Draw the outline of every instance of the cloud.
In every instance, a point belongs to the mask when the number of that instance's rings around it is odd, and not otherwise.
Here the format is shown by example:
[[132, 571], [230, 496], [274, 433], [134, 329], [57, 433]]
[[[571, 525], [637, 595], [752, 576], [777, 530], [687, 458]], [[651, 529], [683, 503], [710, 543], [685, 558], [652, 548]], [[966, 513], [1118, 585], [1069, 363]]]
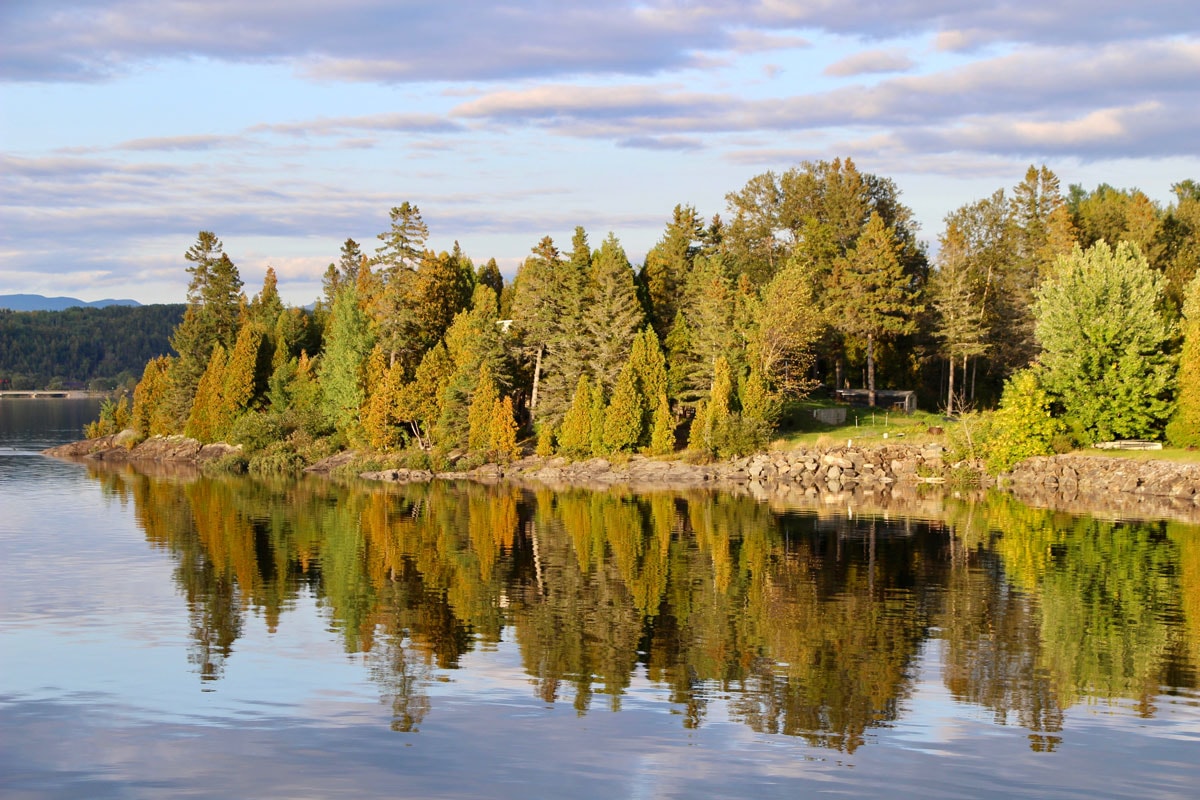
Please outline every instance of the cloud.
[[829, 65], [824, 71], [824, 75], [838, 77], [850, 77], [867, 74], [907, 72], [917, 65], [904, 51], [894, 50], [870, 50], [854, 54]]
[[799, 3], [782, 0], [710, 0], [701, 4], [679, 4], [673, 0], [595, 3], [591, 0], [531, 0], [515, 5], [473, 0], [451, 3], [423, 0], [399, 4], [386, 0], [266, 0], [249, 4], [238, 0], [57, 0], [7, 0], [0, 8], [0, 29], [5, 30], [5, 47], [0, 52], [0, 80], [37, 82], [106, 80], [164, 60], [201, 59], [244, 64], [284, 64], [313, 80], [382, 82], [487, 81], [596, 75], [653, 75], [703, 64], [714, 53], [758, 53], [804, 47], [809, 42], [795, 33], [834, 34], [874, 41], [933, 33], [943, 49], [964, 50], [1000, 42], [1052, 45], [1096, 45], [1192, 32], [1200, 28], [1200, 6], [1191, 0], [1163, 0], [1133, 5], [1124, 0], [1012, 0], [1003, 4], [963, 3], [953, 0], [857, 0]]
[[215, 135], [183, 135], [181, 136], [149, 137], [130, 140], [117, 145], [114, 149], [134, 151], [204, 151], [245, 145], [246, 141], [242, 137]]
[[681, 137], [632, 137], [618, 141], [618, 147], [664, 151], [692, 151], [703, 149], [705, 145], [701, 140], [695, 138]]
[[462, 125], [437, 114], [425, 113], [406, 113], [398, 112], [358, 116], [327, 118], [323, 117], [309, 120], [283, 123], [266, 123], [255, 125], [248, 129], [248, 133], [274, 133], [295, 136], [331, 136], [357, 131], [373, 131], [407, 133], [457, 133], [465, 130]]
[[[1031, 48], [929, 74], [891, 77], [871, 86], [853, 85], [822, 92], [752, 99], [728, 93], [702, 93], [669, 86], [545, 86], [488, 93], [458, 105], [450, 115], [503, 126], [535, 125], [563, 135], [652, 142], [659, 137], [695, 138], [704, 133], [711, 147], [720, 135], [769, 131], [791, 134], [837, 130], [923, 132], [909, 141], [968, 147], [986, 138], [967, 135], [939, 139], [927, 132], [943, 128], [968, 130], [978, 121], [1003, 120], [1022, 147], [1041, 141], [1061, 153], [1076, 143], [1124, 148], [1126, 155], [1193, 154], [1195, 145], [1180, 122], [1200, 123], [1200, 42], [1157, 41], [1083, 48]], [[1152, 101], [1164, 112], [1135, 128], [1117, 130], [1102, 110], [1132, 107]], [[1046, 131], [1055, 131], [1065, 137], [1057, 140]]]

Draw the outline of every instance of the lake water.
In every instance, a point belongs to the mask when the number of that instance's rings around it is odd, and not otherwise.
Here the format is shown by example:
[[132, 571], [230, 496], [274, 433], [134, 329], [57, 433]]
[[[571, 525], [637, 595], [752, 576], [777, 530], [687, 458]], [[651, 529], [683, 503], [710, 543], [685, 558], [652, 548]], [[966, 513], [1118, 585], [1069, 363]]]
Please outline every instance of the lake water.
[[41, 447], [75, 438], [96, 411], [95, 402], [0, 400], [0, 796], [7, 798], [475, 798], [858, 797], [923, 798], [1194, 798], [1200, 795], [1200, 529], [1167, 522], [1113, 522], [1033, 510], [999, 495], [973, 501], [950, 499], [926, 519], [779, 509], [744, 498], [698, 492], [646, 494], [531, 491], [466, 483], [407, 487], [203, 477], [186, 470], [104, 469], [37, 456]]

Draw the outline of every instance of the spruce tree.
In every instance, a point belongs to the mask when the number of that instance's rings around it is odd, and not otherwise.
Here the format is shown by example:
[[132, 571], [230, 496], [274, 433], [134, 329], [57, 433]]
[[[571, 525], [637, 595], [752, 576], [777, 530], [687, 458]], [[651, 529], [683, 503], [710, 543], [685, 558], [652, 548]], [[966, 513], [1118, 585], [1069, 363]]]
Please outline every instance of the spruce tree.
[[692, 451], [706, 455], [711, 453], [711, 440], [712, 428], [708, 412], [708, 403], [704, 400], [699, 400], [696, 405], [689, 433], [687, 448]]
[[580, 457], [590, 452], [592, 438], [591, 434], [592, 392], [586, 375], [581, 375], [578, 380], [573, 400], [563, 419], [558, 435], [558, 452], [571, 457]]
[[548, 424], [544, 424], [538, 428], [537, 434], [536, 455], [540, 457], [545, 458], [552, 456], [554, 452], [554, 441], [553, 428]]
[[593, 260], [588, 303], [583, 318], [587, 339], [587, 348], [591, 355], [590, 366], [597, 383], [607, 391], [612, 389], [619, 373], [628, 358], [634, 338], [644, 323], [644, 317], [634, 283], [634, 274], [624, 251], [614, 234], [609, 233]]
[[167, 395], [169, 388], [169, 375], [173, 358], [166, 356], [160, 356], [147, 362], [141, 379], [134, 389], [134, 398], [131, 416], [131, 424], [135, 431], [143, 437], [167, 434], [171, 432], [169, 422], [165, 415]]
[[508, 462], [514, 460], [518, 455], [518, 450], [516, 437], [517, 429], [511, 397], [505, 396], [504, 399], [494, 399], [489, 429], [488, 449], [494, 458], [502, 462]]
[[355, 283], [342, 286], [335, 301], [326, 333], [324, 351], [320, 360], [318, 374], [322, 394], [321, 403], [323, 412], [331, 427], [353, 439], [360, 429], [360, 413], [365, 397], [365, 363], [375, 343], [367, 317], [358, 302], [358, 288]]
[[834, 282], [831, 295], [834, 324], [845, 335], [865, 339], [867, 358], [867, 387], [870, 405], [875, 405], [875, 343], [879, 340], [913, 332], [916, 327], [916, 318], [922, 309], [910, 277], [906, 272], [900, 258], [902, 244], [895, 231], [886, 226], [879, 213], [873, 213], [854, 247], [836, 263]]
[[638, 389], [635, 372], [631, 364], [627, 364], [618, 377], [611, 401], [605, 412], [603, 440], [607, 451], [615, 453], [634, 449], [640, 441], [643, 425], [643, 400]]
[[377, 248], [377, 261], [381, 269], [382, 286], [372, 305], [373, 314], [377, 335], [389, 356], [389, 365], [401, 359], [411, 373], [423, 352], [418, 310], [420, 291], [417, 269], [424, 255], [429, 232], [417, 206], [407, 201], [390, 210], [391, 225], [389, 230], [378, 235], [383, 244]]
[[469, 433], [466, 414], [475, 392], [482, 365], [486, 366], [499, 391], [507, 392], [512, 382], [511, 371], [506, 344], [507, 336], [498, 322], [494, 293], [487, 286], [478, 286], [474, 291], [472, 309], [457, 314], [445, 338], [446, 348], [455, 367], [442, 395], [441, 412], [434, 434], [435, 444], [447, 447], [461, 447], [466, 444]]
[[198, 383], [189, 415], [184, 430], [186, 435], [204, 443], [216, 442], [217, 429], [222, 401], [222, 391], [227, 358], [224, 349], [218, 342], [213, 348], [208, 365]]
[[670, 455], [674, 450], [675, 443], [674, 428], [674, 421], [666, 394], [662, 392], [659, 397], [653, 416], [652, 432], [648, 452], [652, 455]]
[[242, 327], [232, 350], [229, 354], [223, 377], [220, 401], [212, 435], [222, 439], [226, 438], [237, 418], [246, 410], [265, 387], [258, 383], [258, 367], [265, 336], [257, 324], [250, 323]]
[[472, 451], [481, 452], [488, 450], [492, 435], [492, 423], [494, 415], [494, 405], [498, 400], [498, 393], [488, 364], [484, 363], [479, 366], [478, 377], [468, 410], [468, 425], [467, 448]]
[[499, 307], [501, 296], [505, 286], [504, 280], [496, 262], [495, 258], [490, 258], [487, 262], [478, 269], [475, 278], [475, 284], [487, 286], [495, 292], [496, 296], [497, 307]]
[[668, 387], [666, 361], [653, 328], [648, 324], [634, 339], [628, 363], [633, 373], [643, 412], [640, 445], [648, 445], [653, 428], [653, 418], [657, 404], [654, 398], [666, 393]]
[[607, 453], [607, 448], [604, 441], [604, 429], [607, 405], [603, 388], [598, 382], [592, 389], [589, 416], [590, 449], [593, 456], [601, 456]]
[[677, 205], [662, 237], [647, 254], [640, 275], [640, 280], [645, 289], [649, 304], [651, 322], [659, 337], [665, 339], [673, 326], [678, 309], [680, 291], [685, 277], [690, 271], [703, 235], [703, 224], [694, 207]]

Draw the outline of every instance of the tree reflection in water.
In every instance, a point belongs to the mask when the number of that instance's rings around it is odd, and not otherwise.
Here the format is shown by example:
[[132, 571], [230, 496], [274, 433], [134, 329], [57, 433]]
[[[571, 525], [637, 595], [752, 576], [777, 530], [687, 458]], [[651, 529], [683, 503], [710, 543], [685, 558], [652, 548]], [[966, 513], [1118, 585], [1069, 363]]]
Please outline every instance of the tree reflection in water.
[[530, 490], [465, 482], [401, 486], [194, 476], [155, 478], [128, 470], [93, 472], [111, 496], [132, 503], [148, 541], [170, 553], [192, 623], [191, 659], [205, 684], [219, 680], [249, 614], [260, 615], [272, 632], [300, 595], [318, 597], [347, 652], [362, 654], [399, 731], [416, 731], [432, 710], [428, 687], [441, 671], [457, 668], [464, 653], [514, 638], [536, 696], [548, 704], [570, 701], [580, 716], [590, 711], [599, 694], [614, 712], [639, 673], [665, 691], [686, 727], [702, 726], [714, 697], [723, 699], [730, 715], [758, 732], [802, 737], [814, 745], [851, 753], [867, 741], [869, 730], [896, 719], [913, 690], [918, 661], [928, 641], [940, 639], [943, 681], [954, 700], [988, 709], [997, 723], [1024, 726], [1036, 751], [1056, 748], [1066, 709], [1081, 701], [1129, 701], [1149, 716], [1161, 686], [1195, 686], [1200, 636], [1200, 530], [1161, 523], [1114, 523], [1029, 508], [1001, 495], [945, 503], [942, 520], [924, 521], [777, 511], [748, 498], [700, 491], [650, 493]]

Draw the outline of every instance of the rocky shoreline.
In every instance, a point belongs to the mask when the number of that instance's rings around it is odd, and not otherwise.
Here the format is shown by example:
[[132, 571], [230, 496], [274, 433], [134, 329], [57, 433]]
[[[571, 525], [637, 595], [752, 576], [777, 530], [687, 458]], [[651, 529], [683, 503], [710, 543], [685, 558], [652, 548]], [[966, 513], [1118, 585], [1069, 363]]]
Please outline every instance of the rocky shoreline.
[[[360, 473], [362, 479], [398, 483], [426, 482], [432, 480], [511, 481], [536, 487], [605, 489], [619, 487], [632, 490], [712, 488], [800, 504], [848, 503], [886, 508], [911, 501], [924, 485], [963, 484], [1002, 488], [1029, 505], [1076, 513], [1103, 514], [1119, 517], [1163, 517], [1200, 523], [1200, 464], [1072, 454], [1027, 459], [996, 479], [986, 475], [979, 464], [967, 462], [947, 463], [947, 452], [937, 443], [922, 445], [843, 446], [765, 452], [721, 462], [697, 464], [678, 459], [649, 458], [641, 455], [573, 461], [560, 457], [526, 457], [508, 464], [487, 464], [468, 471], [439, 472], [396, 469]], [[143, 462], [200, 464], [240, 452], [238, 447], [225, 444], [204, 445], [181, 436], [151, 438], [136, 444], [132, 432], [69, 444], [45, 451], [48, 456], [115, 463]], [[354, 461], [353, 453], [341, 453], [308, 469], [312, 472], [326, 472]]]
[[117, 434], [74, 442], [47, 449], [43, 453], [50, 456], [69, 459], [83, 459], [113, 463], [142, 462], [178, 463], [198, 465], [240, 452], [242, 447], [223, 443], [218, 443], [203, 445], [194, 439], [178, 435], [165, 437], [157, 436], [138, 442], [135, 432], [127, 430]]

